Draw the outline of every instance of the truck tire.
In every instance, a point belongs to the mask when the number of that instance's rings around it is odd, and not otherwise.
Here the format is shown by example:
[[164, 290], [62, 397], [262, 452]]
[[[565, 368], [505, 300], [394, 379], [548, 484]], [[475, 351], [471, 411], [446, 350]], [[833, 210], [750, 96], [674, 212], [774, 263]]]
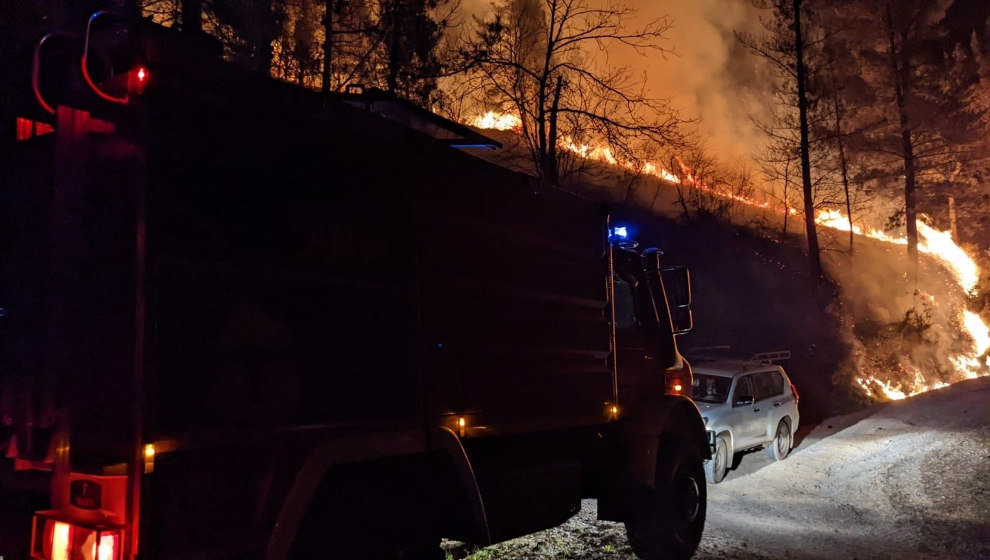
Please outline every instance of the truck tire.
[[724, 478], [730, 462], [727, 443], [724, 437], [718, 436], [716, 439], [716, 447], [715, 452], [712, 458], [704, 463], [705, 475], [706, 481], [711, 484], [716, 484], [721, 482]]
[[792, 436], [789, 424], [786, 419], [782, 419], [778, 424], [775, 436], [766, 449], [767, 454], [773, 461], [780, 461], [787, 457], [792, 445]]
[[636, 555], [643, 560], [688, 559], [693, 555], [700, 541], [705, 522], [707, 489], [702, 458], [697, 448], [689, 442], [676, 438], [662, 444], [657, 464], [656, 489], [650, 489], [640, 496], [626, 524], [627, 535], [631, 546]]

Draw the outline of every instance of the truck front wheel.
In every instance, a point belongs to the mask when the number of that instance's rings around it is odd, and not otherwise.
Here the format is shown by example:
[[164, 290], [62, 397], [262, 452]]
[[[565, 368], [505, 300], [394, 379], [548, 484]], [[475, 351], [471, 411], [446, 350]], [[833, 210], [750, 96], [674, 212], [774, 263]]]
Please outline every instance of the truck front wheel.
[[675, 559], [686, 559], [692, 556], [700, 541], [705, 522], [707, 489], [702, 458], [696, 446], [679, 438], [665, 442], [661, 447], [657, 465], [656, 488], [645, 491], [636, 501], [637, 505], [626, 523], [627, 534], [631, 546], [638, 557], [644, 560]]

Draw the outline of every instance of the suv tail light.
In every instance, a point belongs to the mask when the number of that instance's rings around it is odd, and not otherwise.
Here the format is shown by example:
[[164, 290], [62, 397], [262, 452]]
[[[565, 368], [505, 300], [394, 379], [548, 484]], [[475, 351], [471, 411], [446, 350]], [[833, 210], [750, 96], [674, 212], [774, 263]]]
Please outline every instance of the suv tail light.
[[122, 526], [86, 525], [65, 521], [54, 516], [59, 512], [50, 511], [46, 512], [36, 512], [33, 520], [31, 554], [31, 560], [121, 560], [124, 532]]
[[790, 386], [795, 399], [795, 404], [799, 404], [799, 395], [797, 390], [793, 383], [791, 383]]

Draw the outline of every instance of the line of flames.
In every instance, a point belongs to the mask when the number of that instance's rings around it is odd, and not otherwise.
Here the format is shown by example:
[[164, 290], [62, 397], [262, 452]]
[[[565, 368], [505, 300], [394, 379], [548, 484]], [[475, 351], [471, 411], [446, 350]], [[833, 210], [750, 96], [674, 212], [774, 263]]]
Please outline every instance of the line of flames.
[[[653, 162], [622, 161], [609, 146], [578, 144], [570, 138], [563, 138], [560, 143], [561, 147], [583, 158], [603, 162], [654, 177], [671, 184], [683, 184], [762, 209], [774, 209], [770, 202], [758, 200], [727, 191], [708, 188], [704, 183], [695, 179], [690, 168], [679, 162], [681, 174], [676, 174]], [[949, 231], [940, 231], [918, 220], [919, 251], [930, 255], [950, 272], [966, 295], [972, 294], [979, 280], [980, 271], [974, 260], [953, 240]], [[957, 317], [963, 329], [973, 341], [970, 352], [948, 357], [962, 380], [989, 374], [990, 362], [987, 352], [990, 348], [990, 329], [979, 314], [961, 308]], [[950, 385], [940, 381], [929, 382], [920, 370], [915, 370], [912, 382], [906, 385], [882, 380], [874, 376], [857, 377], [854, 382], [870, 397], [897, 400]], [[521, 121], [517, 115], [490, 111], [474, 119], [472, 123], [477, 128], [521, 131]], [[847, 216], [838, 210], [823, 210], [816, 214], [815, 221], [819, 225], [848, 233], [850, 226]], [[854, 234], [897, 245], [907, 245], [906, 237], [894, 236], [876, 229], [865, 230], [854, 223], [851, 228]], [[799, 214], [797, 209], [789, 207], [776, 210], [793, 215]]]

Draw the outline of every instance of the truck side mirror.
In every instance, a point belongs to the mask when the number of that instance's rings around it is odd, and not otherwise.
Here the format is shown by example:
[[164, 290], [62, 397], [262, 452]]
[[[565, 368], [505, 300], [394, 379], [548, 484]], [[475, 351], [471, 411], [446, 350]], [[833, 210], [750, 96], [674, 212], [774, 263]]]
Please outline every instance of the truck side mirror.
[[692, 298], [690, 272], [686, 267], [680, 266], [662, 268], [661, 272], [665, 289], [667, 293], [674, 333], [678, 335], [689, 333], [693, 326], [693, 318], [691, 308]]

